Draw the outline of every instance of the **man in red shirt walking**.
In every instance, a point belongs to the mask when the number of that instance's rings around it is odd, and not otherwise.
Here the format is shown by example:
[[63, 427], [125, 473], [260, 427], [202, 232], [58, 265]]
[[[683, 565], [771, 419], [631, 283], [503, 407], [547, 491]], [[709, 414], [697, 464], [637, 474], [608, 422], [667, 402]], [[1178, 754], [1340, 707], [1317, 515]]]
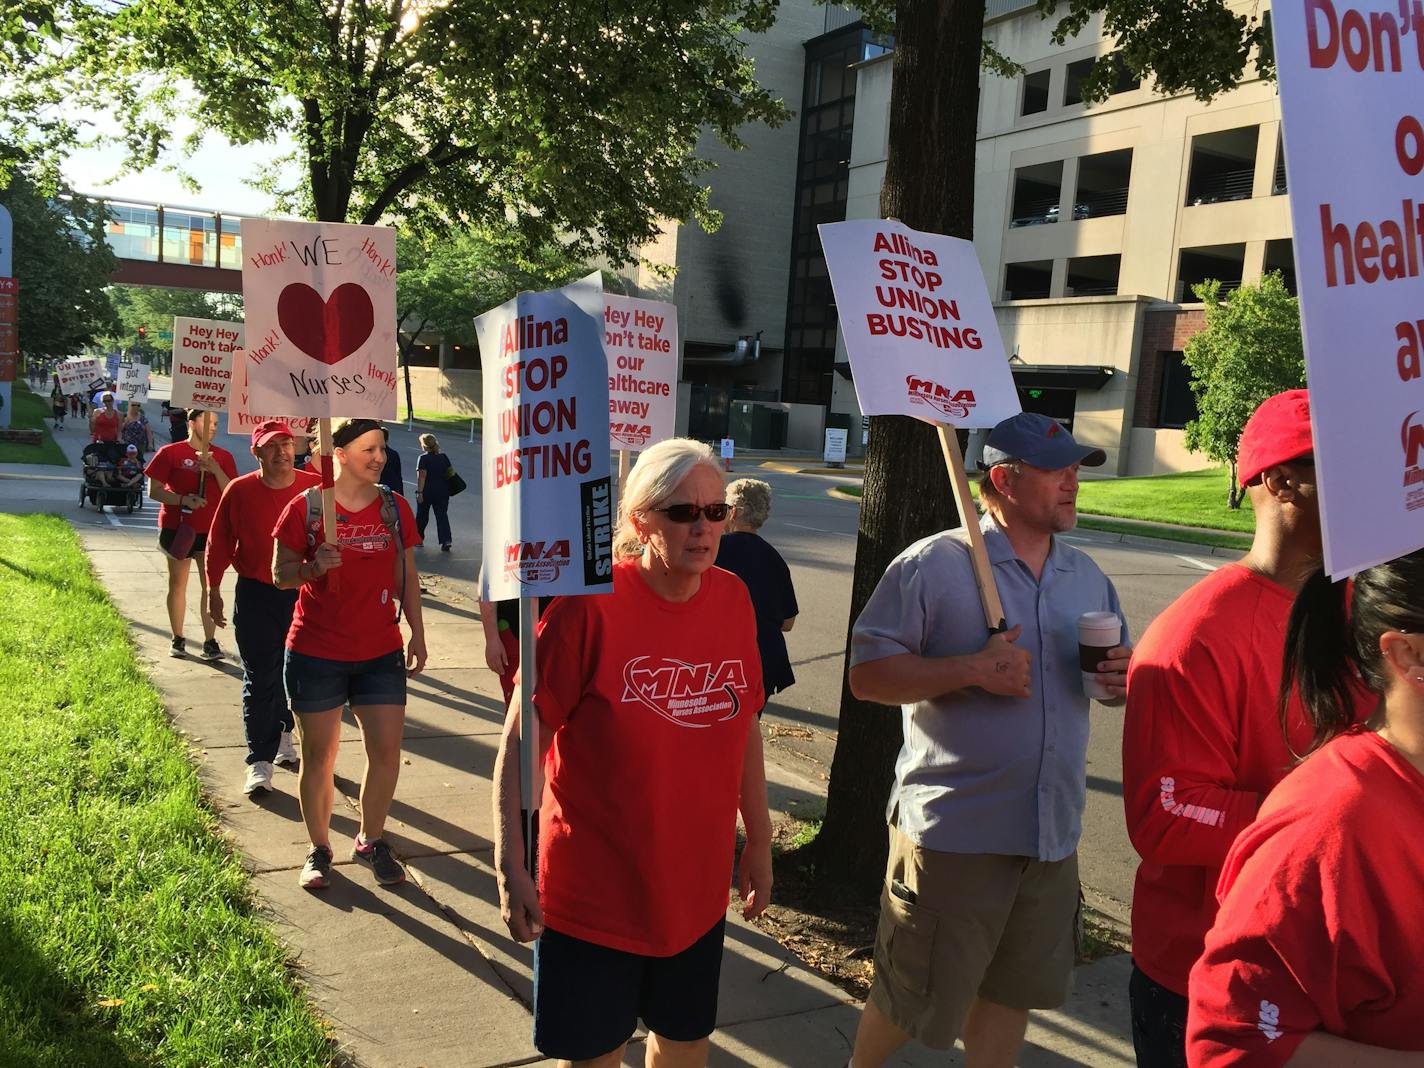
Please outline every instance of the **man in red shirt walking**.
[[1184, 1068], [1188, 978], [1217, 912], [1216, 887], [1223, 863], [1236, 836], [1254, 820], [1264, 798], [1307, 749], [1312, 735], [1294, 695], [1288, 709], [1289, 739], [1276, 713], [1286, 629], [1295, 593], [1320, 564], [1322, 551], [1307, 390], [1280, 393], [1263, 402], [1247, 423], [1239, 444], [1238, 473], [1255, 510], [1256, 528], [1251, 551], [1238, 563], [1226, 565], [1179, 597], [1148, 628], [1131, 662], [1123, 744], [1124, 800], [1128, 833], [1140, 857], [1132, 905], [1133, 970], [1130, 992], [1135, 1050], [1141, 1068]]
[[283, 422], [271, 420], [259, 424], [251, 434], [251, 452], [259, 462], [259, 470], [231, 480], [219, 501], [210, 530], [205, 564], [210, 615], [219, 628], [226, 625], [220, 585], [230, 563], [237, 572], [233, 619], [236, 639], [244, 670], [242, 705], [247, 748], [245, 791], [249, 796], [271, 789], [274, 762], [295, 767], [299, 758], [292, 739], [294, 720], [285, 695], [283, 673], [285, 643], [298, 593], [272, 586], [273, 529], [289, 501], [320, 482], [317, 476], [294, 469], [295, 443], [291, 429]]

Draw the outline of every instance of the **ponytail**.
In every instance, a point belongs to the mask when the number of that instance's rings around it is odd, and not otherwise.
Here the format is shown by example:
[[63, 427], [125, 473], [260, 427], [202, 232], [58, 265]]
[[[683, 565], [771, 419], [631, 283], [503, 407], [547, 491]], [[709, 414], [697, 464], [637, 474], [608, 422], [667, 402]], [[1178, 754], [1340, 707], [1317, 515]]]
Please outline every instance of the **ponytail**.
[[1291, 610], [1286, 637], [1283, 669], [1278, 698], [1278, 712], [1285, 737], [1290, 738], [1291, 726], [1288, 720], [1289, 700], [1293, 690], [1297, 690], [1313, 737], [1305, 754], [1295, 754], [1298, 758], [1310, 754], [1354, 724], [1354, 691], [1351, 684], [1354, 676], [1356, 643], [1352, 640], [1345, 602], [1346, 582], [1332, 583], [1323, 571], [1316, 571], [1302, 586]]

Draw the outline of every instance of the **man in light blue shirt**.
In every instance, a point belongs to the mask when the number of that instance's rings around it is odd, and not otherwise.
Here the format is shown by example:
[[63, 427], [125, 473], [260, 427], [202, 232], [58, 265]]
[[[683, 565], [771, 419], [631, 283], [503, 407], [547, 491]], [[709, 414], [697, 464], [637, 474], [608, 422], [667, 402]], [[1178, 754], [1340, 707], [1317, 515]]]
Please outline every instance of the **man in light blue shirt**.
[[[1030, 1009], [1062, 1005], [1071, 982], [1079, 892], [1076, 852], [1085, 800], [1089, 708], [1080, 667], [1077, 621], [1084, 612], [1122, 613], [1114, 586], [1089, 557], [1055, 536], [1075, 526], [1079, 466], [1101, 466], [1105, 453], [1078, 444], [1060, 424], [1044, 416], [1025, 412], [995, 426], [984, 449], [981, 530], [1010, 629], [987, 635], [979, 603], [966, 531], [942, 532], [908, 547], [889, 567], [854, 625], [849, 684], [859, 699], [902, 706], [904, 736], [889, 807], [890, 853], [875, 956], [875, 980], [857, 1035], [851, 1068], [877, 1068], [911, 1036], [933, 1048], [948, 1048], [961, 1035], [974, 1064], [1012, 1066], [1022, 1042]], [[1120, 642], [1093, 669], [1120, 704], [1130, 655], [1124, 621]]]

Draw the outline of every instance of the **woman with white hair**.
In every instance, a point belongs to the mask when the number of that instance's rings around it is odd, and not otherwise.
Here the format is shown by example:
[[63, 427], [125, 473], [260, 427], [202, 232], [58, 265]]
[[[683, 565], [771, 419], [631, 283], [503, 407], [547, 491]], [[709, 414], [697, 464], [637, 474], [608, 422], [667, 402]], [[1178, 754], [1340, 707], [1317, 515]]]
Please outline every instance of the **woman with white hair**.
[[734, 508], [731, 530], [722, 538], [716, 565], [735, 574], [747, 585], [757, 617], [757, 638], [762, 664], [764, 694], [768, 697], [793, 685], [795, 681], [783, 634], [792, 630], [799, 611], [789, 568], [777, 550], [762, 538], [759, 532], [769, 516], [771, 504], [771, 486], [763, 480], [746, 478], [736, 480], [727, 487], [726, 501]]
[[617, 1066], [640, 1017], [649, 1031], [647, 1063], [662, 1068], [703, 1067], [713, 1029], [738, 810], [747, 832], [737, 880], [748, 919], [765, 910], [771, 887], [770, 829], [761, 738], [755, 719], [763, 700], [753, 609], [744, 584], [713, 564], [729, 508], [716, 458], [703, 443], [672, 438], [642, 453], [620, 502], [612, 595], [557, 597], [542, 618], [537, 645], [538, 678], [533, 700], [540, 720], [545, 787], [539, 809], [538, 886], [523, 867], [517, 703], [511, 706], [496, 766], [496, 863], [503, 917], [516, 940], [535, 940], [534, 1043], [545, 1056], [598, 1068]]

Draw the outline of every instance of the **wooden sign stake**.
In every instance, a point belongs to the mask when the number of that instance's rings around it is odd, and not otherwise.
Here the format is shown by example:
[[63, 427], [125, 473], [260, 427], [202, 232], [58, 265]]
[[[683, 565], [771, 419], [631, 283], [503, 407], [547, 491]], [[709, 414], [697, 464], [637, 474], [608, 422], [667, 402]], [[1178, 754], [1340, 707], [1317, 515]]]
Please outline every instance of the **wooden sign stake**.
[[971, 560], [987, 627], [993, 633], [1004, 631], [1007, 627], [1001, 600], [997, 588], [983, 535], [978, 522], [978, 512], [972, 495], [956, 430], [951, 424], [935, 422], [958, 510], [970, 539]]
[[621, 502], [629, 472], [630, 464], [629, 451], [625, 449], [619, 449], [618, 456], [617, 493], [618, 500]]

